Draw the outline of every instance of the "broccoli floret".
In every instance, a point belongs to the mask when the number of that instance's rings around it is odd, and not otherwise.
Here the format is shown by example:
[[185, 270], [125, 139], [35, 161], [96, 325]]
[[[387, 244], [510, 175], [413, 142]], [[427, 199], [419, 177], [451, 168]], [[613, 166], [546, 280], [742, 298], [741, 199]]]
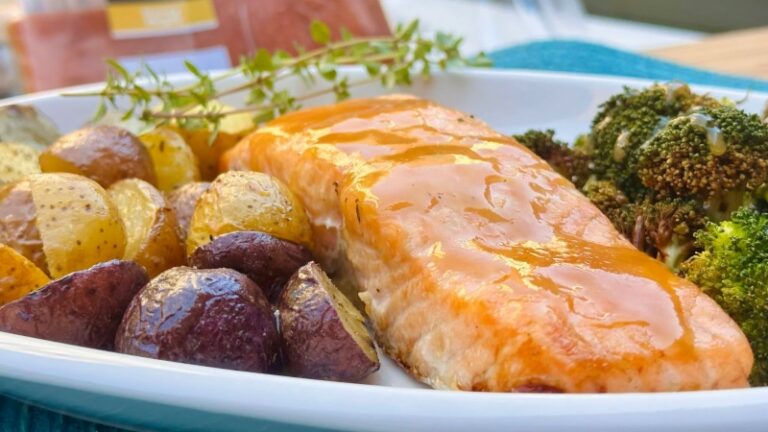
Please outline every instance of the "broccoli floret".
[[749, 208], [745, 208], [735, 212], [730, 220], [710, 224], [696, 235], [697, 243], [703, 250], [684, 263], [682, 270], [685, 277], [697, 284], [708, 294], [738, 323], [750, 342], [755, 356], [755, 364], [750, 379], [753, 385], [768, 385], [768, 215]]
[[695, 233], [704, 228], [708, 220], [705, 209], [699, 202], [692, 200], [676, 199], [660, 201], [656, 201], [646, 198], [641, 203], [636, 205], [636, 222], [634, 234], [632, 240], [636, 247], [663, 262], [673, 271], [677, 271], [682, 262], [691, 256], [696, 250]]
[[514, 138], [547, 162], [557, 172], [571, 181], [579, 188], [587, 181], [591, 173], [590, 158], [587, 154], [577, 149], [569, 147], [567, 143], [554, 139], [554, 131], [550, 129], [545, 131], [535, 130], [529, 130], [523, 134], [513, 135]]
[[637, 202], [631, 202], [628, 198], [616, 185], [609, 181], [590, 179], [583, 188], [583, 192], [611, 221], [617, 230], [631, 241], [633, 245], [643, 252], [664, 262], [671, 269], [676, 271], [681, 263], [696, 251], [694, 233], [703, 228], [708, 221], [705, 209], [696, 201], [679, 199], [655, 201], [648, 195]]
[[612, 181], [590, 179], [584, 186], [582, 191], [587, 198], [607, 216], [617, 230], [630, 240], [632, 238], [636, 220], [636, 207], [622, 191]]
[[599, 177], [614, 181], [633, 200], [635, 195], [644, 193], [644, 187], [636, 175], [637, 149], [661, 129], [669, 120], [698, 106], [715, 106], [719, 103], [710, 97], [697, 95], [691, 92], [690, 88], [684, 84], [671, 83], [666, 85], [657, 84], [641, 90], [625, 87], [623, 92], [612, 97], [600, 106], [600, 110], [593, 121], [589, 138], [593, 153], [595, 172]]
[[658, 133], [637, 150], [637, 173], [644, 186], [653, 190], [655, 194], [663, 199], [678, 197], [692, 198], [705, 203], [711, 216], [717, 220], [726, 219], [731, 212], [752, 201], [755, 190], [764, 184], [768, 175], [768, 126], [762, 123], [758, 116], [747, 114], [732, 106], [723, 105], [713, 108], [701, 108], [672, 120]]

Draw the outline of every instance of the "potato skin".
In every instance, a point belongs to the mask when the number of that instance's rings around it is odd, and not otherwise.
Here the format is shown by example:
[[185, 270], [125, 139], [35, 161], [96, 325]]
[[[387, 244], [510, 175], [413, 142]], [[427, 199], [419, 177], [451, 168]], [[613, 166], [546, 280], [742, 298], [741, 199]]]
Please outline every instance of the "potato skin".
[[83, 175], [94, 180], [105, 188], [119, 180], [129, 178], [138, 178], [146, 181], [153, 185], [158, 184], [152, 160], [148, 151], [136, 136], [118, 126], [98, 125], [77, 130], [60, 138], [40, 155], [39, 161], [42, 172], [66, 172]]
[[64, 173], [46, 173], [27, 176], [36, 212], [34, 217], [40, 236], [47, 266], [47, 273], [54, 278], [62, 277], [72, 272], [86, 269], [98, 263], [123, 257], [126, 240], [124, 227], [116, 207], [105, 190], [93, 180], [81, 176]]
[[178, 231], [178, 226], [174, 212], [168, 204], [163, 194], [147, 182], [137, 179], [126, 179], [113, 184], [108, 191], [126, 228], [126, 245], [124, 259], [135, 261], [146, 269], [150, 277], [154, 277], [163, 271], [186, 262], [186, 255]]
[[69, 275], [48, 284], [33, 293], [0, 307], [0, 331], [99, 349], [112, 349], [114, 336], [124, 312], [129, 303], [140, 289], [149, 281], [144, 269], [131, 261], [112, 260]]
[[186, 243], [187, 235], [193, 214], [198, 200], [203, 193], [209, 189], [211, 182], [192, 182], [184, 185], [171, 192], [166, 195], [168, 202], [174, 210], [179, 226], [182, 243]]
[[[279, 301], [278, 308], [281, 326], [283, 354], [286, 368], [290, 374], [302, 377], [337, 381], [358, 382], [380, 367], [369, 330], [364, 327], [362, 315], [355, 310], [346, 312], [333, 304], [332, 295], [344, 296], [333, 285], [317, 264], [310, 263], [300, 269], [287, 283]], [[341, 313], [349, 313], [348, 321], [354, 321], [360, 331], [360, 344], [342, 322]], [[349, 308], [354, 308], [350, 301], [345, 299]]]
[[181, 136], [172, 129], [161, 127], [142, 134], [138, 137], [147, 149], [152, 160], [157, 180], [157, 188], [164, 192], [170, 192], [184, 184], [201, 180], [196, 156]]
[[266, 174], [247, 171], [231, 171], [219, 175], [211, 184], [210, 188], [200, 196], [193, 214], [187, 238], [187, 254], [191, 255], [197, 248], [209, 242], [217, 236], [236, 231], [262, 231], [279, 238], [306, 245], [311, 245], [311, 227], [303, 205], [287, 186], [277, 179]]
[[0, 243], [0, 306], [22, 297], [27, 294], [36, 290], [50, 282], [50, 280], [44, 272], [27, 259], [10, 247], [4, 244]]
[[11, 247], [32, 262], [43, 271], [47, 271], [47, 264], [43, 248], [43, 242], [37, 226], [36, 217], [37, 211], [33, 200], [30, 181], [26, 179], [0, 186], [0, 242]]
[[270, 301], [276, 301], [288, 279], [301, 267], [312, 260], [312, 254], [304, 247], [294, 243], [279, 239], [265, 233], [252, 231], [240, 231], [223, 235], [216, 238], [211, 242], [197, 249], [189, 258], [189, 264], [196, 268], [204, 269], [227, 268], [243, 273], [258, 285]]
[[11, 142], [0, 142], [0, 185], [23, 179], [26, 175], [40, 173], [39, 161], [38, 160], [41, 151], [35, 147], [30, 145]]
[[[255, 129], [255, 125], [249, 112], [225, 116], [221, 120], [216, 137], [211, 144], [210, 137], [212, 132], [211, 128], [204, 128], [192, 130], [177, 127], [177, 132], [183, 137], [197, 158], [201, 178], [206, 181], [210, 181], [216, 178], [219, 173], [219, 160], [222, 154], [233, 147], [243, 138]], [[235, 108], [214, 101], [209, 107], [217, 106], [222, 111], [228, 111]]]
[[274, 318], [266, 299], [257, 286], [244, 275], [229, 269], [197, 270], [186, 267], [178, 267], [163, 272], [142, 289], [128, 307], [115, 337], [115, 351], [146, 357], [223, 368], [256, 372], [271, 371], [277, 363], [279, 352], [279, 338]]

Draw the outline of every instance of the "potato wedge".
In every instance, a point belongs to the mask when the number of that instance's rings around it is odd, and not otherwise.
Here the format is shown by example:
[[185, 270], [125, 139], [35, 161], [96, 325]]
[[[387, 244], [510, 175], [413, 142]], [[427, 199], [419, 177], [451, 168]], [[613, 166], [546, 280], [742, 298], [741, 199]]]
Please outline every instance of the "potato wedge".
[[44, 272], [27, 259], [10, 247], [0, 243], [0, 305], [8, 303], [22, 297], [27, 294], [38, 289], [51, 281]]
[[164, 192], [169, 192], [187, 183], [199, 181], [200, 177], [197, 158], [182, 136], [170, 128], [159, 128], [142, 134], [138, 137], [150, 153], [157, 179], [157, 188]]
[[0, 185], [22, 179], [24, 176], [41, 172], [38, 159], [41, 152], [36, 147], [20, 143], [4, 142], [0, 142]]
[[273, 314], [266, 299], [257, 286], [244, 275], [228, 269], [196, 270], [185, 267], [177, 267], [162, 273], [143, 288], [130, 304], [115, 337], [115, 347], [118, 352], [152, 358], [253, 372], [267, 372], [273, 370], [279, 358], [279, 338]]
[[288, 282], [281, 296], [278, 308], [282, 332], [283, 350], [285, 365], [289, 373], [302, 377], [339, 381], [358, 382], [379, 368], [379, 360], [370, 332], [366, 326], [364, 317], [336, 287], [316, 263], [309, 263], [301, 268]]
[[169, 203], [174, 210], [180, 230], [180, 236], [185, 245], [192, 217], [197, 203], [200, 197], [210, 186], [210, 182], [194, 182], [188, 183], [169, 193], [166, 196]]
[[[190, 130], [178, 128], [178, 130], [197, 157], [202, 180], [209, 181], [214, 180], [219, 173], [219, 159], [222, 154], [234, 146], [243, 138], [256, 129], [250, 114], [246, 113], [227, 115], [222, 118], [217, 136], [212, 144], [210, 141], [211, 129], [203, 129]], [[222, 111], [234, 109], [230, 106], [219, 104]]]
[[43, 152], [39, 159], [41, 169], [43, 173], [63, 172], [77, 174], [93, 179], [105, 188], [119, 180], [129, 178], [138, 178], [155, 185], [157, 180], [150, 154], [138, 138], [124, 129], [112, 126], [101, 125], [78, 130], [62, 137]]
[[54, 142], [60, 137], [60, 132], [52, 120], [33, 107], [26, 105], [7, 105], [0, 108], [0, 141], [5, 142], [15, 142], [31, 146], [41, 151]]
[[187, 253], [191, 254], [197, 248], [209, 242], [217, 236], [235, 231], [260, 231], [288, 241], [309, 246], [311, 233], [308, 219], [303, 206], [288, 188], [278, 180], [266, 174], [246, 171], [232, 171], [220, 175], [202, 195], [198, 201], [190, 226], [187, 241]]
[[108, 349], [113, 348], [114, 336], [127, 306], [139, 291], [148, 281], [147, 275], [139, 265], [126, 261], [113, 260], [92, 267], [86, 270], [76, 272], [47, 284], [42, 288], [15, 301], [0, 307], [0, 330], [12, 333], [93, 348]]
[[163, 195], [151, 185], [140, 179], [126, 179], [113, 184], [108, 191], [117, 209], [125, 227], [126, 235], [126, 243], [124, 259], [134, 261], [143, 266], [151, 277], [155, 276], [165, 270], [185, 263], [185, 252], [178, 231], [178, 225], [173, 211], [167, 203]]
[[36, 217], [37, 212], [33, 201], [30, 181], [26, 179], [0, 186], [0, 242], [12, 248], [32, 262], [39, 268], [47, 272], [47, 263], [43, 249], [42, 239], [38, 229]]
[[125, 245], [125, 232], [117, 210], [105, 190], [95, 182], [84, 177], [71, 174], [34, 174], [24, 180], [6, 185], [0, 190], [0, 242], [4, 243], [29, 259], [55, 279], [77, 270], [86, 269], [97, 263], [123, 257]]
[[217, 237], [209, 243], [196, 249], [189, 259], [189, 264], [196, 268], [204, 269], [229, 268], [245, 274], [260, 287], [270, 301], [277, 300], [286, 282], [298, 269], [312, 260], [312, 254], [303, 246], [273, 237], [265, 233], [249, 231], [239, 231]]

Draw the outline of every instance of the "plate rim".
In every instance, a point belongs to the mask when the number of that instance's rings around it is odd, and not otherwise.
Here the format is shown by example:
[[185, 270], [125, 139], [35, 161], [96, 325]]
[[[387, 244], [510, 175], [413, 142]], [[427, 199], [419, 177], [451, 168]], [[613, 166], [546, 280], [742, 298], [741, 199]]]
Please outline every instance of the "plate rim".
[[[440, 404], [442, 412], [459, 412], [474, 419], [530, 418], [536, 414], [498, 411], [499, 407], [533, 407], [544, 402], [561, 416], [571, 414], [583, 417], [613, 415], [644, 415], [693, 410], [700, 412], [702, 421], [726, 408], [768, 407], [768, 387], [680, 392], [640, 393], [571, 394], [490, 393], [394, 387], [364, 384], [338, 383], [283, 376], [234, 371], [144, 358], [80, 347], [0, 332], [0, 377], [78, 390], [121, 398], [145, 401], [210, 412], [283, 422], [291, 421], [289, 413], [268, 404], [259, 405], [260, 411], [251, 403], [246, 403], [231, 396], [212, 404], [209, 395], [189, 391], [182, 397], [178, 397], [181, 390], [191, 390], [186, 382], [170, 390], [161, 388], [137, 390], [135, 384], [120, 374], [138, 368], [161, 380], [163, 374], [168, 374], [181, 381], [192, 376], [207, 376], [206, 386], [218, 377], [216, 384], [234, 391], [243, 383], [258, 384], [250, 390], [251, 394], [275, 390], [285, 398], [300, 396], [310, 390], [324, 394], [333, 394], [332, 401], [345, 400], [360, 409], [356, 415], [362, 412], [370, 419], [387, 413], [364, 411], [359, 401], [386, 401], [397, 406], [413, 419], [420, 414], [403, 404]], [[440, 73], [472, 77], [510, 77], [619, 85], [640, 86], [660, 81], [636, 78], [590, 74], [514, 69], [468, 69]], [[0, 106], [16, 103], [32, 103], [53, 98], [60, 98], [64, 91], [87, 91], [100, 88], [104, 83], [94, 83], [60, 89], [56, 89], [0, 100]], [[317, 400], [314, 417], [304, 419], [301, 424], [334, 428], [349, 425], [330, 418], [327, 413], [342, 412]], [[768, 99], [768, 92], [756, 92], [717, 86], [690, 85], [697, 90]], [[119, 377], [115, 379], [102, 380], [91, 377], [87, 380], [78, 379], [84, 375], [61, 372], [98, 367], [98, 377]], [[35, 370], [35, 365], [52, 361], [56, 367], [46, 371]], [[168, 75], [169, 80], [182, 79], [190, 74]], [[538, 415], [548, 417], [554, 413], [550, 412]], [[30, 362], [18, 362], [26, 357]]]

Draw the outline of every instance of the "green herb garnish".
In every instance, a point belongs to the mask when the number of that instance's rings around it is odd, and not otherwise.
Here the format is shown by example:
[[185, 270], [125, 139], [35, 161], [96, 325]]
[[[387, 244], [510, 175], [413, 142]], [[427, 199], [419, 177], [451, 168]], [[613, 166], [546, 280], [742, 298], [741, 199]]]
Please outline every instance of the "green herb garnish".
[[[250, 113], [255, 124], [266, 122], [281, 114], [301, 108], [302, 101], [332, 93], [338, 101], [348, 98], [352, 87], [378, 81], [388, 89], [396, 85], [410, 85], [414, 76], [429, 76], [433, 69], [443, 70], [452, 66], [489, 66], [491, 61], [482, 53], [471, 59], [463, 57], [460, 52], [461, 38], [438, 32], [432, 39], [419, 34], [419, 21], [397, 26], [393, 36], [357, 38], [342, 29], [340, 40], [332, 40], [329, 26], [319, 21], [313, 21], [310, 27], [311, 37], [320, 47], [311, 51], [297, 46], [295, 56], [281, 50], [273, 52], [261, 48], [253, 55], [242, 58], [238, 66], [221, 74], [211, 75], [200, 70], [188, 61], [185, 66], [195, 78], [194, 84], [177, 88], [168, 81], [167, 77], [145, 65], [135, 72], [130, 72], [117, 62], [109, 61], [110, 71], [105, 87], [99, 92], [73, 93], [66, 96], [99, 96], [101, 100], [96, 116], [97, 120], [105, 115], [110, 109], [122, 111], [124, 120], [136, 116], [145, 122], [156, 126], [173, 123], [185, 129], [196, 129], [208, 127], [216, 131], [222, 118], [228, 115]], [[308, 85], [320, 80], [327, 84], [318, 90], [296, 96], [280, 86], [280, 81], [295, 76], [301, 77]], [[222, 97], [240, 93], [245, 93], [244, 108], [228, 109], [216, 102]], [[368, 77], [352, 82], [338, 67], [349, 65], [363, 65]], [[244, 77], [244, 82], [234, 86], [220, 86], [223, 81], [238, 76]]]

